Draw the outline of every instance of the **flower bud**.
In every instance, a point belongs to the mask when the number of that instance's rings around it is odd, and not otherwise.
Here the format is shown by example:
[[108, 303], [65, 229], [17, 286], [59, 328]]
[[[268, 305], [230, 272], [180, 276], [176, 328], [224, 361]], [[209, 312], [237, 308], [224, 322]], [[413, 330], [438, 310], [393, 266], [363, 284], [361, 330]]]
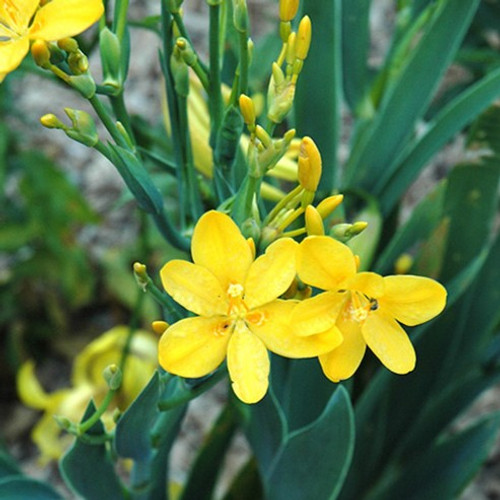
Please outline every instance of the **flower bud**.
[[121, 369], [115, 364], [111, 364], [106, 367], [103, 372], [103, 376], [110, 390], [118, 390], [122, 383], [123, 375]]
[[256, 117], [254, 105], [252, 99], [245, 94], [241, 94], [239, 98], [239, 104], [241, 113], [243, 117], [245, 123], [251, 132], [255, 127]]
[[67, 81], [69, 85], [79, 91], [82, 96], [87, 99], [92, 98], [95, 94], [96, 90], [96, 86], [95, 82], [91, 76], [87, 74], [82, 75], [70, 76]]
[[312, 33], [311, 22], [310, 18], [306, 14], [302, 19], [299, 24], [296, 40], [295, 47], [295, 54], [296, 58], [302, 60], [306, 59], [310, 46]]
[[394, 265], [395, 274], [407, 274], [410, 270], [413, 265], [414, 261], [413, 257], [409, 253], [404, 253], [399, 256]]
[[179, 50], [180, 55], [187, 65], [192, 67], [197, 61], [197, 57], [192, 47], [186, 38], [182, 37], [178, 37], [176, 41], [176, 45]]
[[241, 33], [244, 33], [248, 31], [248, 23], [249, 25], [248, 16], [248, 11], [247, 7], [246, 0], [233, 0], [233, 22], [236, 29], [238, 31]]
[[148, 278], [147, 269], [146, 265], [143, 264], [138, 262], [134, 262], [133, 267], [134, 275], [138, 284], [142, 289], [145, 292], [148, 284]]
[[157, 321], [153, 321], [151, 326], [154, 332], [159, 335], [163, 334], [169, 326], [168, 322], [158, 320]]
[[111, 90], [113, 95], [117, 95], [121, 92], [123, 83], [123, 77], [121, 63], [121, 44], [116, 34], [106, 27], [100, 31], [99, 40], [101, 58], [102, 62], [103, 84], [106, 87]]
[[64, 38], [57, 41], [57, 44], [59, 48], [69, 53], [77, 52], [79, 48], [78, 42], [73, 38]]
[[342, 203], [344, 195], [333, 195], [326, 198], [319, 203], [316, 207], [322, 218], [325, 219]]
[[296, 16], [299, 5], [299, 0], [280, 0], [279, 9], [279, 17], [282, 22], [289, 22]]
[[45, 114], [47, 115], [43, 115], [40, 119], [41, 124], [45, 127], [51, 129], [63, 129], [63, 130], [67, 129], [66, 125], [65, 125], [53, 114]]
[[65, 108], [64, 111], [70, 119], [73, 127], [64, 129], [66, 134], [71, 138], [89, 147], [95, 146], [99, 140], [99, 139], [95, 123], [91, 116], [86, 112], [69, 108]]
[[189, 72], [188, 67], [185, 61], [181, 57], [179, 48], [176, 46], [173, 51], [170, 60], [170, 66], [174, 82], [175, 91], [179, 96], [183, 97], [187, 97], [189, 93]]
[[322, 236], [325, 234], [324, 229], [323, 220], [316, 208], [311, 205], [307, 205], [305, 212], [305, 224], [306, 230], [308, 235], [317, 235]]
[[31, 53], [34, 60], [37, 65], [43, 68], [48, 68], [50, 65], [50, 59], [51, 53], [48, 44], [44, 41], [40, 40], [36, 40], [31, 47]]
[[320, 153], [315, 143], [311, 138], [306, 136], [302, 140], [300, 147], [298, 161], [298, 180], [302, 187], [308, 191], [315, 192], [320, 181], [322, 170], [322, 162]]

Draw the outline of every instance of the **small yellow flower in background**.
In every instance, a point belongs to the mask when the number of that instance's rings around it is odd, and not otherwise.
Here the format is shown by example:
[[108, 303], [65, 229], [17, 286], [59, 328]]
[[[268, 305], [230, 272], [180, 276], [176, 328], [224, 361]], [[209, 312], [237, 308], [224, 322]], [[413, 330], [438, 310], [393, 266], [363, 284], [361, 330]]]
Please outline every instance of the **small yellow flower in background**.
[[40, 0], [3, 0], [0, 4], [0, 83], [6, 74], [16, 69], [29, 51], [30, 43], [35, 40], [53, 41], [79, 34], [97, 21], [104, 11], [102, 0], [53, 0], [46, 2], [41, 6]]
[[191, 249], [194, 263], [181, 260], [168, 261], [160, 272], [164, 288], [174, 300], [198, 316], [183, 319], [170, 326], [159, 340], [159, 364], [170, 373], [189, 378], [201, 377], [215, 370], [226, 358], [233, 389], [237, 396], [246, 403], [256, 403], [267, 393], [270, 364], [267, 350], [292, 358], [312, 357], [330, 350], [338, 343], [337, 338], [329, 333], [304, 338], [294, 334], [288, 320], [298, 301], [277, 299], [289, 288], [296, 275], [295, 255], [298, 244], [290, 238], [280, 238], [268, 247], [266, 253], [255, 260], [252, 246], [242, 235], [238, 227], [227, 215], [212, 210], [201, 217], [194, 230]]
[[444, 309], [447, 294], [444, 286], [429, 278], [409, 275], [384, 277], [372, 272], [357, 272], [357, 265], [355, 257], [347, 246], [327, 236], [310, 236], [302, 242], [297, 253], [297, 269], [299, 277], [304, 283], [326, 291], [300, 303], [292, 313], [292, 322], [300, 333], [305, 336], [333, 328], [339, 329], [344, 341], [330, 352], [319, 356], [320, 363], [326, 376], [335, 382], [351, 377], [360, 364], [368, 346], [385, 366], [393, 372], [400, 374], [408, 373], [414, 369], [416, 361], [415, 351], [406, 333], [400, 325], [414, 326], [428, 321], [436, 316]]
[[[90, 343], [76, 356], [72, 373], [72, 387], [59, 390], [49, 394], [42, 388], [36, 376], [34, 363], [30, 361], [23, 364], [18, 374], [17, 384], [19, 397], [25, 405], [44, 411], [44, 414], [33, 430], [32, 437], [41, 452], [40, 462], [46, 463], [53, 459], [58, 459], [72, 441], [72, 436], [64, 434], [53, 416], [62, 416], [74, 422], [80, 421], [90, 400], [94, 399], [98, 406], [108, 389], [103, 374], [104, 369], [111, 364], [119, 362], [129, 331], [128, 326], [116, 326]], [[117, 407], [123, 412], [131, 403], [148, 382], [157, 366], [157, 338], [148, 332], [140, 330], [134, 333], [124, 370], [122, 384], [115, 396], [114, 403], [103, 415], [103, 422], [108, 430], [113, 427], [113, 412]]]

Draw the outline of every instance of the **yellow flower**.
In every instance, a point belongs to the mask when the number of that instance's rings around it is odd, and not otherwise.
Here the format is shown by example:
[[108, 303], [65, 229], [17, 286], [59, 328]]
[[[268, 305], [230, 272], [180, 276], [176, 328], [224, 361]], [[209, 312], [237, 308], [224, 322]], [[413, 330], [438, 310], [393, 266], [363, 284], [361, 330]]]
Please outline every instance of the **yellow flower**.
[[[71, 436], [63, 433], [53, 416], [63, 416], [77, 423], [82, 417], [90, 400], [94, 399], [98, 406], [109, 388], [102, 376], [105, 367], [113, 363], [118, 363], [130, 328], [123, 326], [116, 326], [90, 343], [76, 356], [72, 373], [72, 387], [59, 390], [49, 394], [44, 391], [36, 376], [34, 363], [30, 361], [23, 364], [19, 371], [17, 379], [18, 394], [25, 405], [44, 411], [44, 415], [33, 429], [32, 438], [41, 451], [40, 462], [45, 463], [53, 459], [58, 459], [72, 440]], [[157, 366], [157, 339], [147, 331], [135, 331], [130, 347], [129, 355], [126, 361], [122, 384], [115, 397], [114, 404], [103, 414], [103, 421], [108, 431], [113, 425], [113, 410], [118, 407], [122, 411], [126, 409], [147, 383]]]
[[290, 238], [279, 239], [269, 246], [265, 254], [254, 260], [253, 246], [243, 237], [237, 226], [227, 215], [211, 210], [202, 216], [195, 227], [192, 242], [193, 263], [181, 260], [171, 260], [161, 269], [161, 277], [164, 288], [177, 302], [198, 316], [183, 319], [169, 327], [160, 339], [159, 350], [159, 364], [168, 372], [184, 377], [195, 378], [204, 376], [216, 369], [226, 358], [234, 392], [245, 403], [254, 403], [263, 398], [267, 390], [270, 364], [267, 350], [289, 357], [312, 357], [332, 349], [339, 340], [328, 333], [305, 338], [294, 334], [289, 323], [289, 317], [297, 302], [277, 299], [288, 289], [296, 274], [295, 255], [298, 244]]
[[357, 272], [356, 258], [347, 246], [329, 237], [323, 236], [310, 236], [302, 242], [297, 253], [297, 269], [299, 277], [304, 283], [326, 291], [299, 304], [292, 313], [291, 321], [302, 335], [306, 336], [334, 328], [338, 329], [343, 337], [343, 342], [330, 352], [318, 357], [326, 377], [336, 382], [350, 377], [358, 367], [368, 346], [385, 366], [393, 372], [400, 374], [408, 373], [414, 369], [416, 361], [415, 351], [406, 333], [400, 325], [415, 326], [436, 317], [444, 308], [446, 301], [446, 289], [433, 279], [411, 275], [383, 277], [373, 272]]
[[53, 41], [79, 34], [93, 24], [102, 15], [104, 10], [102, 0], [54, 0], [44, 3], [42, 7], [40, 0], [3, 0], [0, 4], [0, 81], [2, 81], [6, 74], [16, 69], [29, 51], [30, 42], [36, 40]]

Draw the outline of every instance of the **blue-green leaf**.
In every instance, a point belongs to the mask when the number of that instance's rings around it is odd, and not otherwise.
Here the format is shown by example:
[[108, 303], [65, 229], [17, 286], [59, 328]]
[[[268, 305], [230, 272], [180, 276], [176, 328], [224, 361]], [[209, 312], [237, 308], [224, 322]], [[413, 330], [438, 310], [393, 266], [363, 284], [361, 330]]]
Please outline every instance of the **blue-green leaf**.
[[11, 476], [0, 479], [0, 498], [7, 500], [63, 500], [63, 497], [48, 484], [37, 480], [22, 476]]
[[343, 387], [339, 386], [332, 396], [321, 416], [309, 425], [290, 434], [265, 479], [265, 484], [269, 498], [273, 500], [302, 500], [306, 497], [317, 500], [327, 500], [334, 499], [339, 492], [348, 469], [354, 444], [354, 425], [353, 414], [348, 393]]

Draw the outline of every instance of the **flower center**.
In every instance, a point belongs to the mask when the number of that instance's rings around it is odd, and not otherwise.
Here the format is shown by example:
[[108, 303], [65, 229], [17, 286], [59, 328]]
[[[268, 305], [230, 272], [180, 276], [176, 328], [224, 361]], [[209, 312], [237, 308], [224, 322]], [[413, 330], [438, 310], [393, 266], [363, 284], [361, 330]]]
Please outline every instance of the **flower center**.
[[230, 283], [228, 287], [226, 292], [228, 300], [229, 305], [227, 315], [235, 319], [241, 318], [245, 316], [248, 311], [248, 308], [245, 303], [243, 299], [244, 289], [242, 285], [238, 283]]
[[26, 15], [21, 10], [17, 4], [11, 0], [4, 0], [3, 11], [0, 15], [0, 42], [10, 41], [24, 35], [28, 27], [23, 25]]
[[347, 317], [359, 323], [364, 322], [368, 316], [370, 312], [375, 310], [378, 308], [378, 304], [377, 300], [372, 298], [368, 297], [360, 292], [356, 291], [350, 291], [350, 298], [347, 302], [346, 307], [344, 313]]

